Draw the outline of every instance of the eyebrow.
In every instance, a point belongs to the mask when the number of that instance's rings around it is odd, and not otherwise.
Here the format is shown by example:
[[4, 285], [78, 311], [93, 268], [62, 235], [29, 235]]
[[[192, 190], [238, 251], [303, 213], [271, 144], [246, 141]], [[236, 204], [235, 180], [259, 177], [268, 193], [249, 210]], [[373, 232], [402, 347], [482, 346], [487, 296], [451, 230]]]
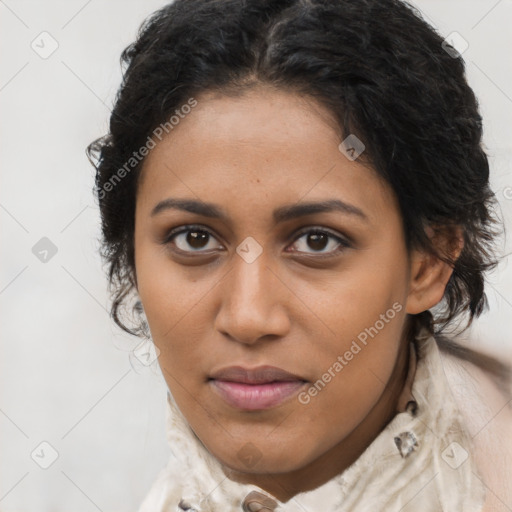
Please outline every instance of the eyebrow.
[[[324, 200], [326, 201], [315, 202], [299, 203], [282, 206], [273, 211], [273, 216], [275, 223], [287, 221], [292, 219], [317, 213], [332, 212], [336, 211], [346, 214], [357, 216], [368, 222], [369, 220], [366, 214], [359, 208], [355, 206], [337, 199]], [[159, 202], [152, 210], [150, 216], [154, 216], [166, 210], [175, 209], [197, 214], [207, 217], [228, 221], [229, 217], [223, 209], [212, 203], [188, 199], [168, 198]]]

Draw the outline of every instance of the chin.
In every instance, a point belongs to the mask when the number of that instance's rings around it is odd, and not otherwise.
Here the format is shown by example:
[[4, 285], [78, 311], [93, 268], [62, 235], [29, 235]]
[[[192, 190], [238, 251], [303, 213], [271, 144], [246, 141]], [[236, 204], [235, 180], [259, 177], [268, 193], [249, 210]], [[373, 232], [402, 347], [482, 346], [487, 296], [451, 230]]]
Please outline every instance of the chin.
[[297, 454], [298, 449], [282, 450], [276, 453], [276, 448], [257, 448], [255, 443], [248, 441], [243, 447], [235, 452], [223, 453], [212, 453], [223, 465], [234, 471], [251, 474], [275, 474], [291, 472], [299, 469], [307, 465], [308, 461], [305, 456], [303, 447], [301, 446], [300, 458]]

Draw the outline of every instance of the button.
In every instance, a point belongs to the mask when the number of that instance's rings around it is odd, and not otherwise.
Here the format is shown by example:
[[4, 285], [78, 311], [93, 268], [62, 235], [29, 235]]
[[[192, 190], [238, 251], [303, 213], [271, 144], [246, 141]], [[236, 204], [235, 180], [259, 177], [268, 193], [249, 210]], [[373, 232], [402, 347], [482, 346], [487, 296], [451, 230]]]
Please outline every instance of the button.
[[242, 508], [244, 512], [272, 512], [276, 509], [277, 505], [276, 501], [261, 493], [256, 491], [251, 491], [245, 498], [242, 504]]
[[188, 503], [183, 499], [181, 499], [178, 505], [179, 509], [183, 511], [193, 511], [193, 510], [190, 504]]
[[403, 432], [394, 437], [394, 440], [398, 450], [403, 459], [407, 457], [418, 448], [418, 443], [416, 438], [413, 432], [407, 431], [408, 432]]

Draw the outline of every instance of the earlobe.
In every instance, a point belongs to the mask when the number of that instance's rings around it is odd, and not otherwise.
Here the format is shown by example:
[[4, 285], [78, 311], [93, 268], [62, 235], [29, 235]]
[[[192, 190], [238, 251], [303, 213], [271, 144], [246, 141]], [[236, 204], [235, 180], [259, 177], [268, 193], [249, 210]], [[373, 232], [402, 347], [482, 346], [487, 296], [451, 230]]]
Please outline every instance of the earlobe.
[[[409, 293], [406, 305], [406, 312], [409, 314], [417, 314], [432, 308], [442, 300], [447, 284], [453, 272], [453, 267], [436, 256], [425, 251], [414, 250], [412, 254], [410, 266], [410, 282]], [[451, 244], [451, 248], [448, 252], [455, 261], [458, 258], [463, 247], [463, 240], [461, 231], [458, 229], [455, 238], [452, 232], [452, 237], [447, 242]], [[432, 229], [427, 228], [427, 233], [432, 237], [433, 233]], [[442, 241], [446, 244], [446, 238]]]

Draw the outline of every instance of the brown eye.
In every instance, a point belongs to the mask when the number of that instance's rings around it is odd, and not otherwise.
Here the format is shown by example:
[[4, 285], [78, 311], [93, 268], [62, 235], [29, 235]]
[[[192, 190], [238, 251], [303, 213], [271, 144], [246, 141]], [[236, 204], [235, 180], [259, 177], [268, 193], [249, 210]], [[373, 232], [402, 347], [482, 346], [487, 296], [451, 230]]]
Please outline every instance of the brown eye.
[[313, 232], [306, 235], [307, 237], [307, 245], [312, 248], [316, 251], [320, 251], [324, 249], [328, 244], [329, 239], [329, 235], [322, 233], [317, 233]]
[[[351, 246], [350, 244], [342, 238], [327, 231], [320, 229], [309, 229], [309, 230], [301, 232], [292, 247], [295, 247], [298, 252], [303, 252], [308, 254], [331, 255]], [[312, 249], [312, 251], [308, 251], [307, 249]]]
[[188, 226], [177, 231], [171, 232], [164, 242], [166, 244], [171, 244], [176, 246], [179, 251], [192, 253], [195, 252], [205, 252], [219, 247], [215, 245], [208, 247], [208, 245], [215, 237], [206, 229], [194, 226]]
[[202, 249], [207, 244], [210, 235], [207, 232], [196, 230], [192, 231], [187, 231], [187, 235], [185, 240], [187, 244], [196, 249]]

